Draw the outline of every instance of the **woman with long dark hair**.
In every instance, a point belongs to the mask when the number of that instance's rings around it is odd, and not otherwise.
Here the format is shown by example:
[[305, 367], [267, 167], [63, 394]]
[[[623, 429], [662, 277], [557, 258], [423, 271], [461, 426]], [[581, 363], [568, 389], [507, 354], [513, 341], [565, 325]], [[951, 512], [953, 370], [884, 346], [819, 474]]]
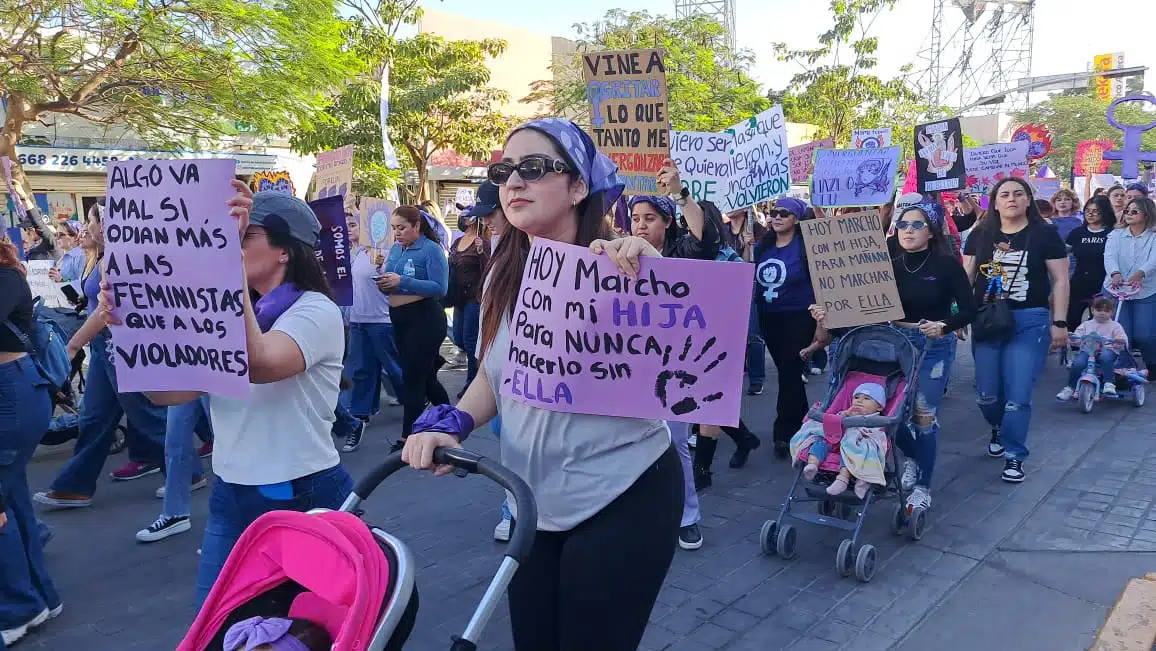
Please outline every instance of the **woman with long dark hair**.
[[[533, 236], [585, 247], [612, 234], [605, 216], [622, 189], [615, 166], [580, 127], [566, 120], [541, 118], [517, 127], [507, 140], [502, 161], [489, 165], [489, 179], [501, 188], [501, 203], [511, 227], [499, 242], [483, 294], [480, 350], [482, 369], [456, 408], [443, 406], [426, 411], [407, 442], [402, 458], [415, 468], [431, 470], [434, 448], [455, 447], [478, 425], [492, 419], [499, 405], [504, 425], [501, 440], [502, 462], [530, 485], [538, 505], [537, 533], [531, 552], [514, 577], [508, 593], [514, 644], [517, 651], [628, 651], [637, 649], [675, 551], [683, 500], [682, 470], [665, 421], [547, 411], [499, 394], [502, 372], [510, 347], [510, 321], [518, 296]], [[658, 254], [643, 238], [630, 237], [610, 256], [626, 274], [637, 274], [638, 256]]]
[[[992, 429], [988, 450], [989, 456], [1006, 459], [1001, 479], [1015, 484], [1024, 480], [1023, 463], [1029, 453], [1026, 443], [1031, 418], [1032, 392], [1049, 350], [1067, 345], [1069, 289], [1067, 249], [1055, 228], [1042, 219], [1035, 206], [1031, 185], [1022, 179], [1010, 178], [999, 181], [991, 190], [989, 215], [969, 238], [964, 254], [964, 265], [972, 281], [976, 304], [994, 303], [990, 309], [981, 307], [973, 333], [978, 406]], [[987, 317], [983, 311], [1000, 313], [999, 299], [1004, 301], [1013, 323], [1011, 332], [981, 328]]]
[[[455, 344], [468, 358], [466, 384], [467, 388], [477, 373], [476, 347], [480, 323], [480, 302], [483, 273], [490, 259], [491, 251], [488, 240], [482, 236], [479, 217], [468, 211], [459, 216], [458, 229], [464, 234], [451, 247], [449, 262], [449, 286], [446, 303], [453, 308], [452, 338]], [[459, 399], [465, 390], [463, 386]]]
[[395, 242], [384, 265], [384, 272], [377, 281], [378, 288], [389, 296], [390, 312], [395, 331], [404, 386], [402, 400], [404, 412], [400, 438], [393, 445], [394, 451], [401, 449], [412, 430], [413, 424], [427, 404], [444, 405], [449, 403], [449, 396], [437, 377], [438, 368], [443, 362], [439, 352], [447, 333], [447, 321], [440, 302], [447, 292], [448, 262], [436, 231], [434, 219], [413, 206], [401, 206], [391, 215], [391, 228]]
[[1126, 206], [1127, 200], [1127, 188], [1123, 185], [1118, 183], [1111, 186], [1107, 191], [1107, 197], [1110, 202], [1114, 212], [1118, 218], [1115, 229], [1125, 229], [1126, 223], [1123, 217], [1123, 212]]
[[1067, 317], [1068, 328], [1071, 333], [1081, 324], [1085, 310], [1089, 308], [1094, 297], [1101, 292], [1106, 277], [1104, 253], [1107, 239], [1115, 227], [1116, 217], [1110, 202], [1106, 197], [1092, 197], [1085, 205], [1082, 213], [1083, 223], [1071, 231], [1065, 240], [1075, 264], [1071, 280], [1071, 295]]
[[1104, 253], [1104, 264], [1109, 286], [1115, 287], [1128, 283], [1139, 287], [1138, 293], [1124, 301], [1121, 307], [1119, 320], [1133, 345], [1138, 348], [1150, 372], [1156, 372], [1156, 231], [1156, 206], [1151, 199], [1139, 198], [1126, 202], [1122, 215], [1123, 228], [1117, 228], [1108, 236]]
[[46, 568], [41, 537], [27, 481], [27, 466], [47, 428], [52, 410], [49, 383], [41, 376], [28, 352], [33, 333], [33, 298], [15, 247], [5, 236], [0, 236], [0, 604], [0, 648], [13, 644], [31, 630], [60, 615], [63, 603]]

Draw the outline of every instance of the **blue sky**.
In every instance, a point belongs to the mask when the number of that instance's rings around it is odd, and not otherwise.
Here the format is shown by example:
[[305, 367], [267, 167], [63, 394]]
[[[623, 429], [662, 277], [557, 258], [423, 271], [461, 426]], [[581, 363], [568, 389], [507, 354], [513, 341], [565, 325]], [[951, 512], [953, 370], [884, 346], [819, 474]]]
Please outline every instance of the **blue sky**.
[[[1037, 0], [1032, 72], [1034, 76], [1085, 71], [1095, 54], [1124, 52], [1127, 66], [1146, 65], [1153, 68], [1146, 77], [1146, 89], [1156, 93], [1156, 48], [1150, 39], [1156, 30], [1156, 3], [1151, 0], [1116, 0], [1112, 3], [1096, 3], [1085, 0]], [[751, 72], [764, 86], [783, 87], [797, 70], [774, 60], [770, 42], [784, 39], [792, 48], [814, 47], [818, 35], [830, 26], [828, 0], [736, 0], [738, 44], [756, 53], [756, 66]], [[498, 22], [550, 35], [574, 37], [573, 24], [599, 19], [611, 8], [673, 14], [674, 0], [586, 0], [555, 2], [513, 0], [422, 0], [427, 8]], [[934, 0], [900, 0], [896, 10], [878, 18], [871, 31], [880, 37], [880, 74], [892, 77], [902, 65], [913, 62], [929, 30]], [[948, 9], [947, 29], [961, 20], [962, 13], [957, 9]], [[1083, 25], [1096, 25], [1091, 30], [1080, 30]], [[1112, 4], [1111, 13], [1099, 9]]]

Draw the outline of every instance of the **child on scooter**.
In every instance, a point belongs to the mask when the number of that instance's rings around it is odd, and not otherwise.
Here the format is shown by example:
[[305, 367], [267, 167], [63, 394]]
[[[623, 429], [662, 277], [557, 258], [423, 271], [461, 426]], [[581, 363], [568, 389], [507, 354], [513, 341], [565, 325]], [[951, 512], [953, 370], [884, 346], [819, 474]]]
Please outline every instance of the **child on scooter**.
[[[1106, 341], [1107, 345], [1102, 346], [1097, 354], [1097, 361], [1103, 380], [1102, 395], [1115, 395], [1117, 390], [1114, 381], [1114, 370], [1119, 351], [1126, 350], [1128, 345], [1127, 336], [1121, 324], [1113, 319], [1116, 303], [1112, 298], [1098, 297], [1092, 304], [1092, 318], [1084, 322], [1077, 328], [1072, 337], [1073, 344], [1090, 335], [1098, 335]], [[1070, 370], [1068, 384], [1056, 396], [1058, 400], [1065, 401], [1073, 398], [1078, 381], [1088, 363], [1090, 353], [1082, 350], [1073, 358]]]

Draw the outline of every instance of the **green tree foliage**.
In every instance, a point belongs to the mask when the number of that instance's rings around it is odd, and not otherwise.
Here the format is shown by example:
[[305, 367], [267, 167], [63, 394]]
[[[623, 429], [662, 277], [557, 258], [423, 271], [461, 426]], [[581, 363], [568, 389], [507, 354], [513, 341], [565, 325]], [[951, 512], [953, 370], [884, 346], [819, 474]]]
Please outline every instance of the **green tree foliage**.
[[[126, 126], [148, 141], [161, 145], [197, 144], [198, 139], [235, 133], [239, 122], [249, 131], [264, 134], [284, 132], [289, 126], [309, 118], [316, 107], [323, 105], [325, 90], [339, 86], [357, 70], [357, 60], [343, 51], [343, 21], [338, 18], [334, 0], [200, 0], [191, 3], [162, 0], [0, 0], [0, 92], [6, 95], [8, 111], [0, 138], [0, 155], [12, 156], [27, 123], [66, 113], [99, 123]], [[17, 164], [14, 175], [21, 184], [24, 176]]]
[[397, 174], [384, 167], [379, 117], [380, 75], [388, 64], [390, 83], [389, 133], [404, 166], [411, 166], [418, 171], [417, 202], [429, 198], [427, 184], [430, 159], [437, 151], [448, 150], [486, 160], [510, 128], [509, 121], [493, 108], [506, 100], [506, 93], [488, 86], [490, 74], [486, 61], [502, 54], [507, 44], [497, 39], [451, 41], [424, 33], [398, 40], [369, 19], [358, 17], [349, 32], [351, 48], [374, 74], [365, 74], [351, 81], [329, 104], [297, 128], [290, 141], [300, 151], [321, 151], [349, 144], [356, 144], [355, 189], [365, 196], [380, 196], [396, 183]]
[[819, 138], [832, 137], [838, 147], [848, 147], [853, 129], [892, 127], [894, 144], [903, 145], [905, 159], [912, 155], [914, 126], [939, 112], [918, 97], [901, 78], [886, 80], [870, 73], [877, 65], [878, 37], [869, 35], [873, 20], [880, 13], [893, 8], [897, 0], [830, 0], [834, 25], [820, 36], [818, 48], [792, 51], [785, 43], [773, 43], [778, 60], [800, 67], [802, 71], [794, 75], [786, 90], [768, 94], [771, 99], [783, 105], [786, 118], [790, 121], [813, 124], [819, 127]]
[[[1099, 99], [1090, 93], [1074, 94], [1053, 94], [1049, 99], [1015, 115], [1017, 124], [1041, 123], [1047, 125], [1053, 137], [1053, 150], [1042, 162], [1052, 168], [1058, 176], [1066, 177], [1071, 169], [1079, 142], [1087, 140], [1109, 139], [1115, 142], [1118, 148], [1122, 143], [1122, 132], [1108, 123], [1106, 116], [1110, 102]], [[1146, 110], [1152, 104], [1132, 103], [1122, 103], [1116, 111], [1116, 119], [1124, 124], [1143, 125], [1156, 120], [1156, 111]], [[1145, 132], [1142, 141], [1143, 149], [1151, 151], [1156, 150], [1156, 129]], [[1109, 168], [1110, 173], [1120, 174], [1120, 163], [1113, 163]]]
[[752, 52], [744, 50], [733, 54], [726, 44], [725, 29], [715, 20], [705, 16], [675, 19], [642, 11], [632, 12], [616, 9], [608, 12], [602, 20], [574, 26], [579, 36], [579, 51], [553, 64], [554, 80], [539, 81], [523, 102], [540, 104], [543, 115], [568, 117], [587, 126], [590, 118], [582, 70], [582, 53], [639, 48], [660, 48], [663, 52], [670, 100], [669, 119], [673, 129], [699, 131], [720, 131], [769, 107], [770, 103], [761, 93], [759, 86], [746, 72], [754, 60]]

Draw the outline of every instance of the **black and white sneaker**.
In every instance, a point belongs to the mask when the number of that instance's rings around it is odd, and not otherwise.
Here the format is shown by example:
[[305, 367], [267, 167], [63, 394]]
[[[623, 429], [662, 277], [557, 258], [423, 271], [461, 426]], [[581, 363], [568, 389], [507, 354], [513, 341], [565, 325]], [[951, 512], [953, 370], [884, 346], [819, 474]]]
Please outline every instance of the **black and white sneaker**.
[[345, 441], [342, 447], [342, 452], [354, 452], [360, 447], [364, 433], [365, 427], [365, 422], [359, 419], [357, 425], [352, 432], [346, 436]]
[[1005, 468], [1001, 475], [1001, 479], [1006, 482], [1013, 483], [1019, 483], [1024, 481], [1025, 477], [1022, 467], [1022, 461], [1017, 459], [1008, 459], [1005, 464]]
[[703, 543], [703, 538], [700, 532], [697, 524], [693, 524], [680, 528], [679, 537], [679, 547], [685, 550], [696, 550], [702, 547]]
[[1004, 456], [1005, 449], [1000, 440], [1000, 430], [997, 428], [993, 428], [988, 448], [988, 456], [995, 458], [1000, 458]]
[[190, 530], [191, 526], [190, 518], [187, 516], [171, 517], [161, 516], [147, 528], [136, 532], [136, 538], [139, 542], [146, 543], [159, 541], [176, 534], [182, 533]]

